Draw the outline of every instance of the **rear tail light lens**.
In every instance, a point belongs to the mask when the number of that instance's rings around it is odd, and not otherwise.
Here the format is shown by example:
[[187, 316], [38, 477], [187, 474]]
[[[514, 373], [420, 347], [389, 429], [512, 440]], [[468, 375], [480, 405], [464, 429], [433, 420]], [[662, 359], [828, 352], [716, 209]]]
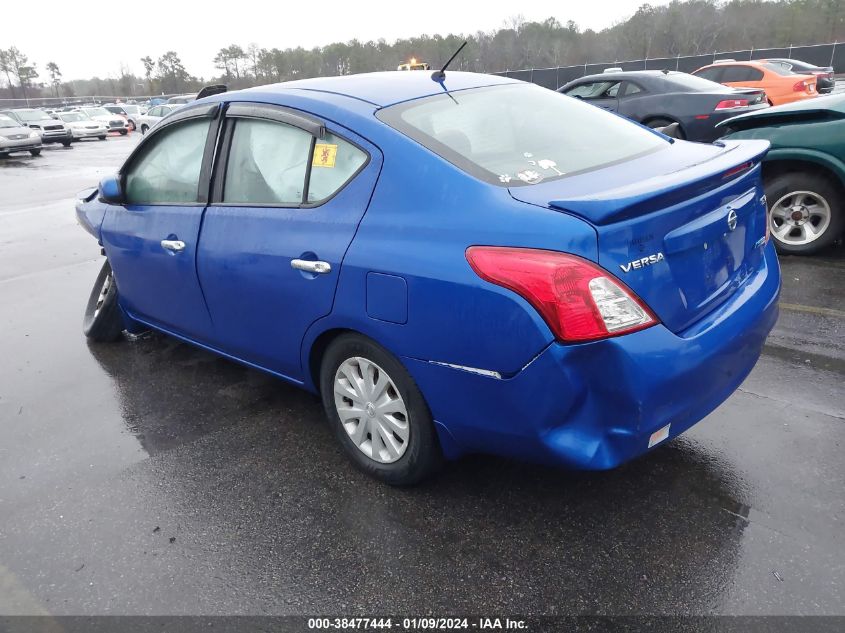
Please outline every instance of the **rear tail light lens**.
[[714, 111], [731, 109], [743, 107], [747, 107], [749, 105], [749, 101], [746, 99], [732, 99], [730, 100], [724, 100], [719, 102], [715, 107]]
[[802, 92], [808, 90], [813, 83], [806, 80], [803, 80], [798, 82], [793, 85], [793, 91], [798, 92]]
[[641, 330], [656, 324], [658, 320], [645, 304], [631, 291], [602, 268], [580, 257], [552, 251], [522, 248], [477, 246], [467, 249], [466, 257], [474, 271], [483, 279], [516, 292], [532, 305], [544, 319], [558, 340], [569, 342], [597, 340]]

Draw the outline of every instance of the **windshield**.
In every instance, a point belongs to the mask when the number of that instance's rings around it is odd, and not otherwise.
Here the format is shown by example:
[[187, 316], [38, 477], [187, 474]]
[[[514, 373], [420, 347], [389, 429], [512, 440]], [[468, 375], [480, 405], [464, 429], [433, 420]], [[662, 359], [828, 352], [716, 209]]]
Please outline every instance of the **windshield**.
[[10, 128], [19, 127], [19, 124], [14, 120], [4, 115], [0, 115], [0, 128]]
[[15, 112], [20, 119], [26, 122], [32, 122], [39, 121], [52, 118], [48, 114], [42, 111], [38, 110], [17, 110]]
[[83, 110], [87, 115], [91, 117], [96, 116], [110, 116], [112, 113], [105, 109], [106, 108], [99, 107], [95, 108], [88, 108]]
[[490, 183], [506, 186], [530, 185], [605, 166], [667, 147], [667, 140], [627, 120], [581, 101], [534, 85], [517, 84], [466, 90], [419, 99], [383, 109], [376, 115], [384, 122], [410, 137], [470, 174]]
[[62, 120], [66, 122], [76, 122], [88, 120], [85, 116], [80, 113], [63, 113], [59, 115]]

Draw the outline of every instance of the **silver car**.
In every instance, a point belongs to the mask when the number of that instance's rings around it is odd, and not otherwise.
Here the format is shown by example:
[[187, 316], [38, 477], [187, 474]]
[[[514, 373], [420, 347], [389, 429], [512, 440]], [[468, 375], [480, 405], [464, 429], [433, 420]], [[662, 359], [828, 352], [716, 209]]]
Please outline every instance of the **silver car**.
[[43, 110], [30, 108], [20, 108], [0, 111], [0, 113], [14, 119], [21, 125], [35, 130], [40, 134], [43, 143], [60, 143], [66, 147], [70, 145], [73, 139], [72, 132], [64, 123], [53, 118]]
[[164, 117], [181, 106], [178, 104], [165, 104], [151, 107], [146, 114], [138, 116], [138, 129], [144, 134], [159, 122]]
[[7, 156], [14, 152], [30, 152], [33, 156], [37, 156], [41, 153], [42, 147], [41, 135], [36, 131], [20, 124], [20, 123], [10, 117], [0, 114], [0, 156]]

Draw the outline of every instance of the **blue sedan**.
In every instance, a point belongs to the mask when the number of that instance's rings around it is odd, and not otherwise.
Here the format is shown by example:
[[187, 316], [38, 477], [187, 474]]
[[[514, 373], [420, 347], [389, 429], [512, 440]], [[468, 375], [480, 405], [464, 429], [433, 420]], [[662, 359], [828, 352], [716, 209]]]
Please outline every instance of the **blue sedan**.
[[331, 425], [351, 458], [362, 470], [391, 484], [412, 484], [430, 474], [444, 461], [473, 451], [582, 469], [608, 469], [647, 452], [690, 428], [726, 399], [750, 372], [777, 317], [779, 267], [768, 233], [759, 166], [769, 146], [765, 141], [734, 141], [705, 145], [671, 139], [573, 98], [507, 78], [465, 73], [396, 72], [304, 80], [212, 96], [183, 107], [150, 132], [115, 176], [106, 178], [76, 205], [79, 222], [100, 242], [106, 258], [85, 310], [84, 331], [94, 341], [117, 341], [124, 333], [152, 328], [319, 393]]

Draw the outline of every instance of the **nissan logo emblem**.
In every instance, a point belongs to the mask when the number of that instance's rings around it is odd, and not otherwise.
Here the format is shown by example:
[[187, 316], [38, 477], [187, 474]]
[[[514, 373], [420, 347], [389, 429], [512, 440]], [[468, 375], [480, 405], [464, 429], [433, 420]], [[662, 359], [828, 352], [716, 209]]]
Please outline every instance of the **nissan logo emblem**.
[[730, 209], [727, 218], [728, 228], [732, 231], [736, 229], [737, 223], [737, 216], [736, 212], [732, 209]]

